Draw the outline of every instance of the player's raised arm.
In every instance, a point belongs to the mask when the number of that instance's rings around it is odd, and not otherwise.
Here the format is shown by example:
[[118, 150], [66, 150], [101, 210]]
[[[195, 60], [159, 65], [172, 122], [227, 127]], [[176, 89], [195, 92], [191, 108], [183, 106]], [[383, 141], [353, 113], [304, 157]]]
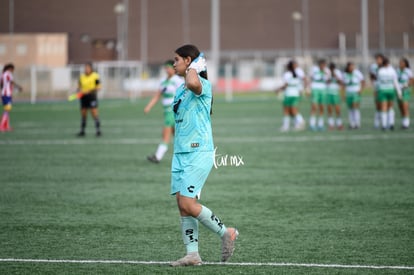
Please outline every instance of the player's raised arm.
[[200, 53], [200, 54], [197, 58], [193, 60], [189, 67], [187, 69], [187, 75], [186, 77], [187, 87], [196, 94], [200, 95], [202, 91], [202, 86], [198, 76], [201, 72], [206, 72], [207, 70], [206, 65], [206, 61], [203, 53]]

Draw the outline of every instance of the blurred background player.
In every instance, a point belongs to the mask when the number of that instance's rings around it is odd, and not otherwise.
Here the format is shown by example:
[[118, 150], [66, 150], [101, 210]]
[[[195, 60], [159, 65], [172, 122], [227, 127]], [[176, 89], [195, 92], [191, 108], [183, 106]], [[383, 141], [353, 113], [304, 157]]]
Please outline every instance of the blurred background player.
[[[337, 69], [335, 63], [330, 63], [329, 68], [331, 77], [330, 77], [327, 88], [328, 119], [328, 125], [330, 130], [336, 129], [335, 127], [339, 130], [343, 130], [343, 123], [341, 117], [341, 97], [340, 93], [343, 80], [341, 70]], [[334, 118], [333, 114], [334, 110], [336, 117]]]
[[155, 104], [162, 98], [162, 103], [164, 110], [164, 127], [162, 133], [162, 142], [159, 144], [155, 154], [147, 157], [148, 160], [154, 163], [159, 163], [162, 159], [168, 150], [168, 146], [170, 142], [172, 136], [174, 132], [174, 124], [175, 126], [174, 113], [172, 107], [172, 105], [176, 91], [184, 82], [182, 78], [175, 74], [175, 71], [173, 67], [174, 62], [173, 60], [169, 60], [164, 63], [164, 67], [167, 77], [163, 82], [162, 80], [159, 91], [154, 96], [146, 106], [144, 110], [145, 114], [149, 113]]
[[278, 89], [277, 88], [277, 92], [284, 90], [283, 110], [284, 114], [282, 126], [280, 130], [283, 132], [289, 131], [290, 127], [290, 118], [292, 117], [294, 120], [294, 130], [303, 130], [305, 126], [305, 122], [302, 116], [299, 112], [297, 106], [300, 100], [300, 94], [303, 88], [303, 76], [298, 75], [299, 70], [296, 62], [292, 60], [287, 65], [286, 71], [283, 76], [283, 80], [284, 82], [283, 86]]
[[12, 63], [9, 63], [4, 66], [1, 76], [0, 81], [1, 92], [3, 108], [3, 113], [1, 118], [0, 127], [0, 131], [11, 131], [12, 129], [10, 126], [9, 118], [9, 114], [12, 108], [12, 96], [14, 87], [21, 91], [23, 90], [21, 86], [14, 82], [13, 78], [14, 66]]
[[395, 115], [393, 109], [393, 100], [394, 102], [396, 91], [400, 100], [402, 95], [398, 79], [397, 73], [391, 65], [388, 58], [384, 57], [382, 65], [378, 71], [377, 77], [377, 81], [378, 99], [380, 103], [381, 109], [381, 126], [383, 130], [389, 129], [394, 130], [395, 119]]
[[176, 92], [173, 108], [176, 122], [175, 127], [174, 150], [171, 172], [171, 194], [175, 195], [181, 219], [181, 229], [183, 241], [187, 252], [186, 256], [170, 264], [174, 266], [200, 265], [202, 261], [199, 254], [198, 246], [199, 242], [198, 227], [199, 222], [222, 239], [222, 261], [225, 262], [233, 255], [234, 245], [238, 232], [235, 228], [227, 228], [221, 221], [210, 209], [199, 203], [199, 195], [213, 166], [214, 158], [214, 148], [211, 124], [212, 92], [211, 84], [207, 79], [207, 71], [206, 62], [202, 54], [194, 45], [185, 45], [175, 50], [174, 67], [178, 75], [183, 76], [186, 84], [181, 86]]
[[[311, 102], [310, 129], [314, 131], [319, 130], [324, 130], [324, 105], [326, 104], [327, 88], [327, 82], [329, 79], [329, 72], [326, 67], [326, 60], [322, 59], [318, 61], [318, 66], [314, 66], [311, 70], [310, 76], [311, 86]], [[319, 113], [318, 120], [316, 116]]]
[[355, 67], [354, 63], [348, 62], [346, 66], [345, 71], [343, 77], [343, 83], [345, 91], [347, 104], [349, 113], [349, 129], [357, 129], [361, 127], [361, 121], [360, 106], [361, 94], [365, 84], [364, 78], [362, 73], [357, 69]]
[[381, 123], [381, 106], [380, 102], [378, 98], [377, 83], [377, 76], [379, 68], [381, 67], [383, 62], [384, 56], [383, 54], [378, 53], [374, 56], [375, 58], [375, 63], [371, 64], [369, 70], [370, 78], [373, 88], [373, 93], [375, 106], [374, 123], [374, 128], [379, 128]]
[[411, 87], [414, 83], [413, 75], [408, 59], [402, 58], [399, 62], [399, 67], [397, 70], [398, 79], [400, 86], [401, 91], [402, 89], [402, 98], [398, 99], [398, 103], [402, 118], [402, 129], [408, 129], [410, 124], [409, 111], [409, 102], [411, 90]]
[[81, 127], [80, 132], [76, 135], [80, 137], [85, 137], [85, 130], [87, 119], [87, 114], [88, 108], [95, 122], [96, 134], [97, 137], [101, 136], [100, 123], [98, 111], [98, 104], [97, 93], [100, 89], [100, 79], [98, 73], [94, 72], [93, 68], [91, 63], [86, 63], [84, 69], [84, 73], [80, 75], [78, 86], [78, 92], [83, 93], [80, 99], [81, 115]]

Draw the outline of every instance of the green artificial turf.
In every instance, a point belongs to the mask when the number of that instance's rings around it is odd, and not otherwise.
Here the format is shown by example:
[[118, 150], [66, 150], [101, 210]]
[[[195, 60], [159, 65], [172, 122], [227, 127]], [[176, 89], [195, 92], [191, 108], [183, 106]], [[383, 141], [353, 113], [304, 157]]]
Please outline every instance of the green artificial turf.
[[[242, 161], [213, 169], [203, 190], [201, 202], [210, 208], [229, 226], [236, 226], [240, 233], [232, 263], [293, 263], [392, 266], [414, 266], [414, 132], [397, 129], [393, 132], [382, 132], [372, 128], [373, 110], [371, 97], [364, 97], [362, 106], [363, 128], [357, 131], [294, 132], [279, 133], [282, 114], [280, 102], [271, 94], [249, 94], [235, 97], [233, 102], [227, 103], [219, 95], [214, 102], [213, 127], [218, 164], [226, 156]], [[171, 149], [159, 165], [147, 162], [146, 156], [154, 152], [161, 136], [162, 108], [158, 105], [148, 116], [142, 113], [148, 98], [135, 102], [120, 100], [102, 100], [100, 107], [103, 137], [95, 138], [93, 124], [89, 119], [86, 138], [75, 137], [80, 122], [77, 103], [41, 103], [34, 105], [16, 102], [10, 118], [14, 132], [0, 133], [0, 259], [117, 260], [169, 262], [183, 256], [184, 252], [175, 200], [169, 193]], [[209, 265], [174, 269], [165, 264], [50, 263], [15, 262], [0, 262], [0, 274], [310, 274], [408, 274], [414, 270], [370, 269], [292, 266], [225, 266]], [[199, 239], [200, 253], [205, 262], [218, 262], [220, 258], [220, 239], [201, 226]], [[309, 102], [303, 99], [299, 107], [308, 118]], [[346, 109], [342, 115], [346, 122]]]

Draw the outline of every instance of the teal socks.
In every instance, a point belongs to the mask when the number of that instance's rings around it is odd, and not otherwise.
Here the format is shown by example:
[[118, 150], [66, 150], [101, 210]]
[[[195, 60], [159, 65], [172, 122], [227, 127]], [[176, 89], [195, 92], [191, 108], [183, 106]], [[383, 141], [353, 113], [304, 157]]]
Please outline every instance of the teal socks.
[[184, 216], [186, 217], [181, 217], [181, 221], [182, 237], [188, 254], [192, 252], [198, 252], [198, 220], [190, 216]]
[[217, 234], [221, 237], [223, 236], [226, 231], [226, 228], [219, 218], [213, 214], [211, 210], [204, 206], [202, 206], [202, 209], [199, 215], [196, 219], [213, 232]]

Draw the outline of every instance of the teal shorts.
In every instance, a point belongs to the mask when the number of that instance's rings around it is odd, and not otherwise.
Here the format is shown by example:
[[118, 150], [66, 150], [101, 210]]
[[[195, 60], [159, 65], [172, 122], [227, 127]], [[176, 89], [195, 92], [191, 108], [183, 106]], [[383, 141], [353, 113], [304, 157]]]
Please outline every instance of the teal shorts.
[[354, 104], [359, 104], [361, 100], [361, 99], [360, 95], [357, 93], [351, 93], [346, 95], [346, 99], [347, 105], [349, 109], [352, 109]]
[[283, 106], [288, 107], [293, 107], [297, 106], [300, 100], [300, 97], [296, 96], [285, 96], [283, 102]]
[[341, 101], [340, 98], [339, 94], [328, 94], [327, 97], [327, 104], [330, 105], [339, 105]]
[[311, 92], [311, 95], [312, 103], [317, 104], [326, 104], [326, 90], [313, 89]]
[[214, 151], [210, 151], [206, 152], [200, 152], [178, 153], [173, 153], [172, 165], [171, 188], [171, 195], [175, 195], [178, 191], [181, 196], [189, 197], [191, 198], [200, 197], [201, 190], [214, 164]]

